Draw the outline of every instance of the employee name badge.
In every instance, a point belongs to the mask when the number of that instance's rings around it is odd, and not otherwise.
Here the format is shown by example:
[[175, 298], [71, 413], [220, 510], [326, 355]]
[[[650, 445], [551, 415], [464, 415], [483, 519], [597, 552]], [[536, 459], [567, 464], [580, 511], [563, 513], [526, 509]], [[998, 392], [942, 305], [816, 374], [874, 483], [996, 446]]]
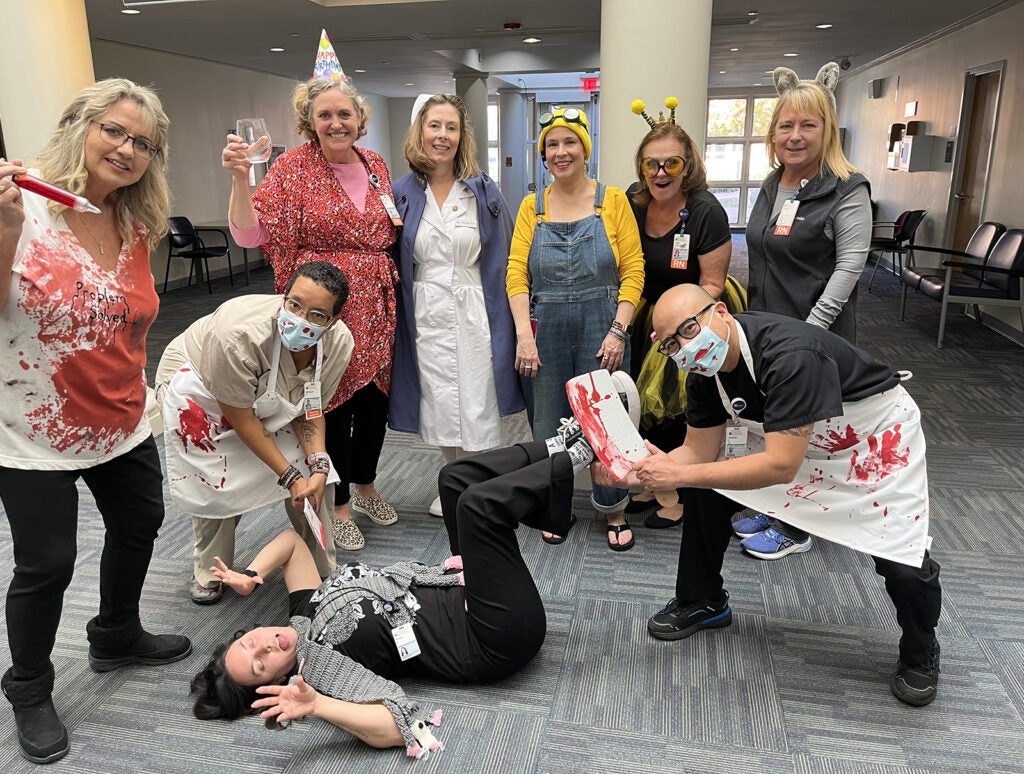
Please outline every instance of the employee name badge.
[[396, 647], [402, 661], [405, 661], [420, 655], [421, 651], [413, 629], [411, 622], [393, 628], [391, 632], [395, 642]]
[[690, 247], [690, 235], [683, 233], [676, 233], [673, 238], [671, 261], [670, 265], [672, 269], [686, 270], [688, 263], [688, 259]]
[[748, 428], [737, 423], [730, 422], [726, 429], [725, 450], [725, 458], [729, 459], [741, 457], [745, 455], [747, 450]]
[[391, 197], [386, 193], [381, 191], [380, 197], [384, 207], [392, 222], [397, 227], [401, 227], [403, 222], [397, 209]]
[[305, 420], [311, 420], [323, 417], [322, 402], [319, 380], [314, 380], [304, 384], [304, 402]]
[[789, 199], [784, 203], [777, 219], [774, 235], [779, 236], [787, 236], [789, 235], [796, 216], [799, 205], [799, 201], [795, 199]]

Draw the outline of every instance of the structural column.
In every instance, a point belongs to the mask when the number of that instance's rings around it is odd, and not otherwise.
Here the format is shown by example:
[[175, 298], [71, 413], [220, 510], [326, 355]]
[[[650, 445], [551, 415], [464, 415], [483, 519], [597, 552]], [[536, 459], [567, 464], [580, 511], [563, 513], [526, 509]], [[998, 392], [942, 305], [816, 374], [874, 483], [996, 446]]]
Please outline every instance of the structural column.
[[0, 120], [7, 152], [10, 157], [28, 161], [38, 153], [49, 138], [64, 107], [79, 90], [94, 81], [93, 63], [84, 0], [35, 0], [31, 2], [4, 0], [0, 5], [0, 51], [4, 60], [0, 67]]
[[[633, 159], [637, 145], [650, 127], [630, 111], [632, 100], [642, 99], [655, 118], [667, 95], [679, 98], [676, 120], [693, 138], [703, 152], [706, 123], [706, 109], [712, 9], [712, 0], [645, 0], [642, 4], [631, 0], [601, 0], [600, 127], [602, 140], [599, 153], [602, 182], [624, 188], [636, 178]], [[647, 53], [657, 49], [657, 56]]]
[[481, 170], [488, 171], [488, 118], [487, 73], [472, 72], [474, 73], [455, 73], [456, 91], [457, 95], [462, 98], [472, 119], [474, 128], [474, 136], [477, 147], [477, 159]]
[[514, 209], [527, 193], [528, 166], [532, 159], [534, 144], [527, 144], [528, 101], [525, 94], [518, 88], [498, 90], [499, 102], [500, 141], [499, 152], [500, 178], [499, 185], [505, 199]]

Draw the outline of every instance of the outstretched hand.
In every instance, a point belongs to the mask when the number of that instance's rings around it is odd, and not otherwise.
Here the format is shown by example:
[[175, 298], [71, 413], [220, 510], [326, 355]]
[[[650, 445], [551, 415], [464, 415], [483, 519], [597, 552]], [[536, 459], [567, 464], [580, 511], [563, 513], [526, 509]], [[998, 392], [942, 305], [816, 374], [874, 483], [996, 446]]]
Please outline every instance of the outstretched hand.
[[265, 719], [272, 718], [283, 724], [293, 720], [297, 720], [314, 713], [318, 692], [306, 683], [301, 675], [297, 675], [286, 685], [267, 685], [256, 688], [256, 692], [266, 697], [257, 700], [251, 705], [253, 709], [261, 709], [260, 716]]
[[263, 584], [263, 578], [259, 576], [251, 577], [228, 568], [219, 556], [214, 556], [216, 565], [210, 568], [211, 572], [224, 584], [240, 595], [247, 596], [259, 585]]

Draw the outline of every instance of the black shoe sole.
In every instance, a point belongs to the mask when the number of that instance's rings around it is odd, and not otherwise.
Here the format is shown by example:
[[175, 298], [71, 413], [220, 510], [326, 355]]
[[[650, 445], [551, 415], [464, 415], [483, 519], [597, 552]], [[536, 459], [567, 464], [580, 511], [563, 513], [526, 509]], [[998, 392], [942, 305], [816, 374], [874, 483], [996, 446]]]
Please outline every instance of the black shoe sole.
[[22, 747], [20, 751], [23, 758], [35, 764], [45, 764], [54, 762], [61, 759], [67, 755], [70, 750], [69, 742], [64, 748], [47, 756], [39, 756], [33, 755], [28, 752]]
[[682, 629], [661, 630], [649, 620], [648, 625], [648, 633], [653, 637], [660, 640], [673, 641], [686, 638], [701, 630], [728, 627], [731, 623], [732, 615], [730, 606], [722, 613]]
[[157, 666], [177, 662], [189, 656], [192, 652], [191, 643], [185, 651], [171, 656], [157, 657], [136, 656], [134, 655], [107, 659], [96, 657], [90, 652], [88, 658], [90, 667], [92, 671], [101, 673], [115, 670], [124, 666], [134, 665]]

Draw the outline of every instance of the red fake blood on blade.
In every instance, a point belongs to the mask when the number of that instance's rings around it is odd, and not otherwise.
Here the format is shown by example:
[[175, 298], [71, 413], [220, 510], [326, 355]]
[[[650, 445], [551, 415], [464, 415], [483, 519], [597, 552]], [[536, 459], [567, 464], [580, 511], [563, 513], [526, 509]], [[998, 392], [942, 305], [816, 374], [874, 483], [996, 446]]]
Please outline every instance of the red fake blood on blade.
[[811, 441], [811, 445], [831, 453], [835, 453], [846, 449], [856, 445], [860, 440], [851, 426], [847, 425], [845, 431], [842, 435], [834, 430], [829, 430], [827, 434], [814, 437]]
[[896, 470], [907, 466], [910, 452], [909, 446], [900, 450], [901, 434], [901, 425], [897, 424], [890, 430], [883, 431], [881, 437], [874, 435], [868, 438], [869, 449], [863, 460], [858, 459], [859, 453], [855, 450], [851, 458], [850, 470], [847, 480], [855, 479], [868, 484], [876, 484]]
[[190, 440], [196, 448], [212, 453], [215, 449], [210, 433], [211, 423], [204, 409], [187, 397], [188, 409], [179, 409], [179, 429], [176, 431], [187, 453], [188, 443]]

